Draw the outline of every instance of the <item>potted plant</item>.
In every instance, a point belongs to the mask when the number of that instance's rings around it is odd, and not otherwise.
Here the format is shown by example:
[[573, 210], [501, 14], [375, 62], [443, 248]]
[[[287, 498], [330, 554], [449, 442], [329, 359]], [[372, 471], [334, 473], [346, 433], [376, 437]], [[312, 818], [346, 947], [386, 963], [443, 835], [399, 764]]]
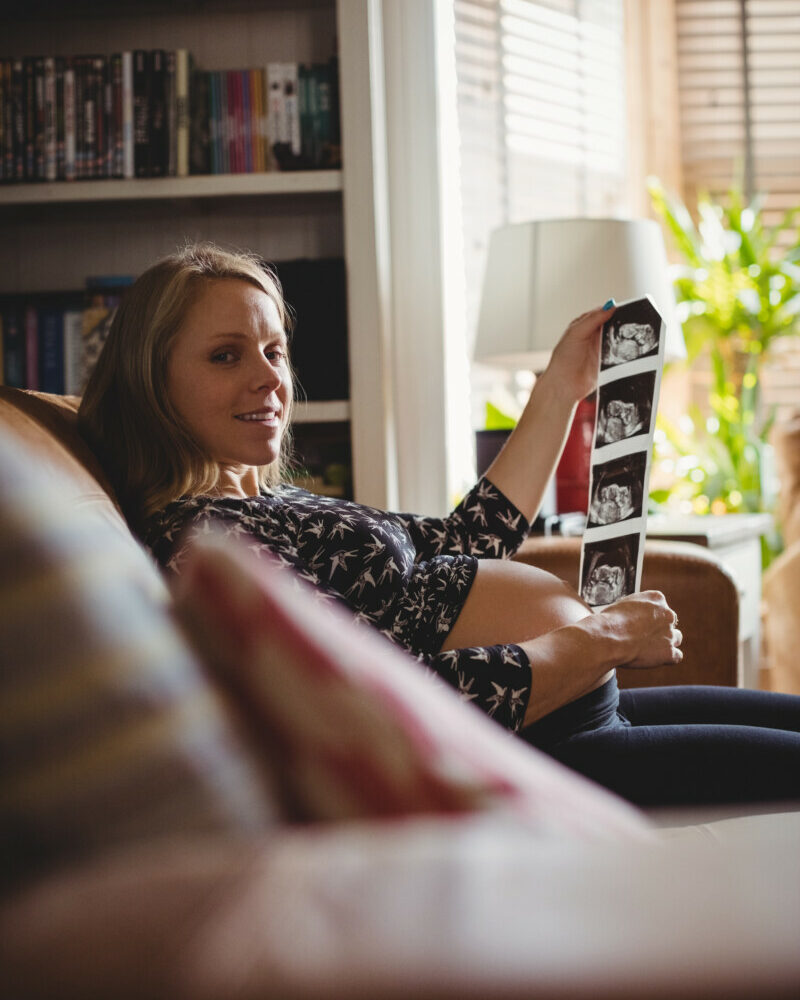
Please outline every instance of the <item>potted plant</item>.
[[746, 204], [740, 192], [733, 190], [724, 206], [702, 196], [698, 201], [697, 227], [684, 203], [668, 195], [657, 180], [648, 184], [652, 202], [683, 259], [675, 280], [676, 298], [687, 346], [687, 365], [708, 364], [711, 378], [706, 413], [696, 406], [680, 425], [661, 419], [657, 441], [656, 464], [672, 463], [675, 472], [672, 484], [650, 494], [657, 504], [677, 499], [697, 513], [751, 512], [769, 509], [765, 494], [764, 447], [773, 418], [759, 405], [762, 368], [778, 338], [795, 335], [800, 329], [800, 243], [797, 222], [800, 206], [788, 212], [777, 226], [765, 226], [758, 199]]

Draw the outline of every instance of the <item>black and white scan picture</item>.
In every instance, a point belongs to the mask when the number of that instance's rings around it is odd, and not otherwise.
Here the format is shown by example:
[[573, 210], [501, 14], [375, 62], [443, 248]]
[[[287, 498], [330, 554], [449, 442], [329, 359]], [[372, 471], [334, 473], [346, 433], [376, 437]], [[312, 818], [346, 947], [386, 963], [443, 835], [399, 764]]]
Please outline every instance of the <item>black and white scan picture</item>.
[[598, 411], [596, 435], [596, 446], [602, 446], [631, 438], [641, 434], [649, 434], [656, 375], [654, 371], [619, 379], [600, 387], [598, 391]]
[[620, 364], [658, 354], [661, 325], [661, 318], [650, 301], [645, 299], [618, 307], [612, 318], [603, 328], [601, 352], [601, 369], [606, 369]]
[[583, 570], [581, 584], [581, 595], [586, 602], [593, 606], [605, 606], [634, 592], [640, 537], [638, 532], [628, 536], [585, 544]]
[[593, 466], [588, 523], [588, 527], [604, 526], [635, 517], [640, 517], [642, 513], [643, 487], [646, 467], [647, 453], [642, 451]]

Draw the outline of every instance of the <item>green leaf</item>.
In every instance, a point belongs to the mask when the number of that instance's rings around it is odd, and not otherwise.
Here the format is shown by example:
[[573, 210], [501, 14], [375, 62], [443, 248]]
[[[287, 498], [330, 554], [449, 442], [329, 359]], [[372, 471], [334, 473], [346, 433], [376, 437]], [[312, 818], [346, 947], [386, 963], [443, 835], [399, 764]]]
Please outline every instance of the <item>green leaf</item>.
[[485, 415], [485, 430], [509, 430], [515, 428], [517, 420], [502, 411], [492, 403], [487, 401]]

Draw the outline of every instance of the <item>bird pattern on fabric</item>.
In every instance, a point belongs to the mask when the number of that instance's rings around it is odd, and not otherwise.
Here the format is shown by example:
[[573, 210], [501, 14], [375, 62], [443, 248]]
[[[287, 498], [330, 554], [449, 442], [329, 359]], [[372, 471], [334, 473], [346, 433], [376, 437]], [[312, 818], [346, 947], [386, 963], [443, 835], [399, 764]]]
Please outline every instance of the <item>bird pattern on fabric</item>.
[[144, 529], [144, 540], [162, 567], [179, 574], [187, 542], [218, 524], [225, 533], [251, 540], [251, 548], [258, 554], [269, 552], [283, 566], [314, 587], [318, 599], [344, 602], [359, 623], [368, 623], [417, 657], [457, 690], [464, 700], [474, 703], [506, 728], [516, 730], [521, 725], [530, 690], [531, 668], [525, 652], [514, 643], [439, 652], [460, 611], [476, 575], [478, 558], [508, 558], [518, 547], [529, 531], [528, 521], [485, 476], [445, 519], [388, 512], [285, 485], [263, 490], [260, 496], [240, 499], [202, 496], [178, 499], [152, 517]]

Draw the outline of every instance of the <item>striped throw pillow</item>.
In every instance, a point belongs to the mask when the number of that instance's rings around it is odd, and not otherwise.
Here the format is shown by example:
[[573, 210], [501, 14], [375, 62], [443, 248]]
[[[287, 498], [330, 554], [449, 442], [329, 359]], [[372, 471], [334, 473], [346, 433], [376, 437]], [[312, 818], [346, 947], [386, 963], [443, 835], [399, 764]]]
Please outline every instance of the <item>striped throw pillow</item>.
[[77, 501], [69, 477], [44, 476], [12, 436], [0, 437], [0, 878], [7, 883], [83, 855], [154, 837], [217, 832], [248, 834], [268, 829], [276, 817], [274, 802], [262, 769], [221, 695], [207, 677], [171, 614], [171, 600], [156, 568], [142, 549], [97, 508]]

